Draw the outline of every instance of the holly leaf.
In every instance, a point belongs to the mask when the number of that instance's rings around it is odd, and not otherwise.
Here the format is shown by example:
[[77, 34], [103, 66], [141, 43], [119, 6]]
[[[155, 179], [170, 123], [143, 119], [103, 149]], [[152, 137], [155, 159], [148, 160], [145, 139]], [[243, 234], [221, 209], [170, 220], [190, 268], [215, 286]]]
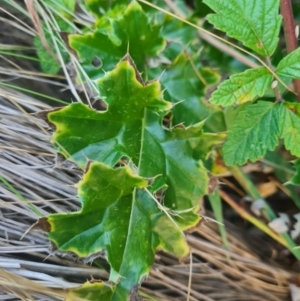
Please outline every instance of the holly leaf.
[[296, 79], [300, 79], [300, 48], [298, 48], [292, 52], [288, 55], [283, 58], [279, 63], [276, 69], [276, 71], [277, 75], [284, 77], [288, 77]]
[[[159, 80], [143, 83], [130, 57], [126, 56], [113, 70], [97, 81], [101, 96], [108, 106], [107, 111], [96, 111], [81, 103], [76, 103], [47, 113], [48, 120], [56, 129], [51, 141], [60, 153], [83, 168], [90, 160], [95, 162], [88, 165], [88, 170], [78, 186], [78, 193], [82, 203], [82, 210], [75, 213], [50, 215], [47, 219], [50, 238], [60, 250], [73, 252], [82, 257], [91, 256], [105, 249], [111, 268], [110, 280], [116, 283], [111, 298], [106, 300], [127, 300], [128, 293], [147, 275], [153, 262], [155, 251], [161, 249], [180, 257], [187, 255], [188, 249], [181, 231], [195, 226], [200, 220], [198, 214], [200, 198], [208, 192], [208, 175], [201, 162], [207, 155], [216, 141], [221, 141], [219, 136], [202, 132], [203, 123], [199, 123], [187, 128], [179, 126], [172, 129], [162, 128], [162, 117], [172, 108], [172, 104], [163, 100]], [[162, 205], [158, 206], [154, 199], [159, 197]], [[115, 168], [116, 164], [122, 164], [127, 167]], [[149, 179], [152, 185], [147, 187]]]
[[203, 101], [205, 95], [207, 87], [218, 82], [219, 78], [219, 74], [208, 68], [201, 68], [197, 65], [195, 71], [191, 63], [195, 63], [192, 57], [189, 59], [185, 53], [181, 53], [174, 61], [172, 65], [163, 73], [161, 81], [166, 90], [166, 94], [169, 100], [177, 104], [172, 111], [173, 112], [174, 124], [184, 123], [186, 126], [200, 122], [209, 116], [213, 112], [217, 110]]
[[[119, 5], [110, 10], [102, 17], [97, 20], [93, 33], [87, 33], [83, 35], [73, 35], [69, 37], [70, 46], [76, 51], [86, 72], [92, 77], [101, 77], [105, 72], [98, 72], [100, 67], [105, 71], [111, 70], [128, 51], [139, 68], [143, 70], [145, 60], [149, 57], [154, 56], [165, 48], [165, 41], [161, 36], [160, 27], [149, 20], [147, 16], [137, 2], [133, 1], [127, 6]], [[92, 64], [95, 58], [101, 59], [102, 64], [95, 67]]]
[[274, 52], [278, 43], [278, 39], [281, 23], [281, 17], [278, 13], [279, 9], [279, 0], [246, 1], [242, 0], [233, 0], [229, 1], [217, 0], [204, 0], [203, 2], [216, 12], [216, 14], [211, 14], [207, 16], [208, 21], [218, 29], [225, 32], [228, 36], [236, 39], [242, 42], [246, 46], [265, 57], [270, 57]]
[[[233, 125], [229, 130], [226, 142], [223, 147], [224, 162], [228, 165], [238, 164], [242, 165], [248, 160], [253, 162], [262, 157], [266, 154], [267, 150], [272, 150], [276, 147], [279, 138], [283, 139], [286, 149], [296, 156], [300, 156], [300, 119], [291, 109], [291, 104], [287, 102], [286, 104], [280, 103], [275, 104], [270, 102], [260, 101], [258, 103], [246, 106], [238, 115]], [[299, 104], [298, 111], [300, 106]]]
[[[108, 104], [108, 110], [104, 112], [98, 112], [80, 103], [75, 103], [60, 110], [48, 114], [49, 121], [55, 125], [56, 131], [51, 141], [57, 146], [57, 150], [69, 159], [84, 167], [88, 160], [99, 161], [113, 167], [123, 156], [139, 167], [139, 175], [147, 177], [154, 177], [161, 174], [166, 178], [166, 182], [169, 187], [164, 202], [173, 208], [188, 209], [198, 204], [199, 197], [206, 192], [206, 173], [199, 164], [200, 155], [197, 151], [197, 141], [201, 142], [203, 122], [188, 128], [177, 128], [173, 130], [161, 129], [161, 112], [166, 112], [172, 108], [172, 104], [163, 100], [159, 80], [143, 83], [130, 58], [126, 56], [113, 71], [109, 72], [97, 82], [102, 99]], [[186, 187], [184, 192], [175, 187], [180, 183]], [[210, 151], [206, 148], [202, 155], [206, 155]], [[176, 195], [167, 196], [173, 191]], [[193, 140], [193, 144], [189, 141]]]
[[213, 92], [211, 97], [210, 102], [215, 105], [228, 106], [235, 104], [241, 104], [246, 102], [251, 101], [257, 97], [262, 97], [267, 89], [271, 86], [273, 76], [266, 67], [260, 67], [262, 68], [250, 69], [245, 71], [245, 72], [232, 75], [229, 79], [224, 81], [223, 83], [218, 86], [217, 90]]
[[[159, 209], [148, 193], [144, 190], [148, 185], [148, 181], [140, 176], [135, 175], [130, 167], [111, 168], [101, 163], [94, 162], [88, 166], [87, 170], [79, 184], [77, 185], [79, 198], [82, 204], [81, 211], [67, 214], [53, 214], [39, 221], [50, 229], [48, 236], [55, 245], [62, 251], [72, 252], [81, 257], [87, 257], [104, 251], [111, 268], [109, 280], [116, 284], [109, 290], [107, 286], [94, 284], [89, 292], [98, 291], [98, 298], [88, 296], [88, 300], [98, 300], [100, 294], [103, 301], [108, 300], [127, 300], [129, 292], [148, 274], [153, 263], [156, 250], [160, 249], [180, 257], [186, 256], [189, 250], [186, 240], [180, 228], [184, 228], [184, 224], [179, 222], [179, 226], [172, 222], [166, 214]], [[189, 226], [198, 224], [199, 217], [191, 212], [188, 216]], [[82, 293], [86, 286], [92, 287], [87, 284], [78, 291]]]

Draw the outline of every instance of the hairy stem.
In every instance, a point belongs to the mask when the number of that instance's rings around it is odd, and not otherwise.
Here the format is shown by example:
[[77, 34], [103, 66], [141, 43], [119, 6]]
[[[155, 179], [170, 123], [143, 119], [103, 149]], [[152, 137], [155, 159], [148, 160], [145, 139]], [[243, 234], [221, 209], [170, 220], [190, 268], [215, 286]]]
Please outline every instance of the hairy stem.
[[[283, 25], [286, 44], [287, 49], [287, 53], [289, 53], [297, 49], [298, 45], [297, 38], [295, 32], [295, 26], [291, 2], [290, 0], [281, 0], [280, 6], [281, 8], [281, 12], [283, 19]], [[300, 80], [293, 80], [294, 89], [297, 95], [298, 102], [300, 102]]]

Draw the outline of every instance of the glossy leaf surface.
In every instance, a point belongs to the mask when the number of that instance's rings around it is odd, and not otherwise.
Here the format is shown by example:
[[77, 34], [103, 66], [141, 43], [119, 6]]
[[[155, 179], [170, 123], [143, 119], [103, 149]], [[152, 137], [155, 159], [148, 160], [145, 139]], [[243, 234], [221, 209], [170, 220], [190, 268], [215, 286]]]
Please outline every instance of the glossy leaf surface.
[[[162, 127], [162, 117], [172, 108], [172, 104], [163, 100], [159, 80], [143, 83], [130, 57], [126, 56], [113, 71], [109, 72], [97, 82], [102, 99], [106, 102], [108, 107], [106, 111], [96, 111], [81, 103], [76, 103], [47, 113], [49, 121], [56, 129], [51, 141], [60, 153], [83, 168], [90, 161], [94, 161], [78, 186], [78, 192], [82, 205], [81, 211], [75, 213], [50, 215], [47, 220], [50, 225], [49, 237], [60, 250], [73, 252], [80, 257], [91, 256], [105, 250], [111, 269], [110, 280], [116, 284], [111, 292], [107, 292], [106, 286], [102, 286], [108, 296], [102, 300], [126, 300], [128, 293], [149, 273], [156, 249], [162, 249], [179, 257], [187, 255], [188, 247], [181, 231], [196, 226], [200, 219], [197, 213], [199, 209], [201, 197], [208, 192], [208, 175], [201, 162], [211, 150], [212, 146], [222, 141], [223, 135], [202, 133], [203, 122], [186, 128], [181, 126], [170, 129]], [[169, 217], [153, 199], [159, 196], [166, 211], [170, 212]], [[116, 164], [125, 164], [125, 167], [115, 168]]]
[[200, 122], [209, 116], [209, 114], [217, 110], [207, 103], [204, 102], [203, 98], [206, 92], [206, 90], [209, 86], [217, 83], [219, 79], [218, 73], [208, 68], [199, 68], [194, 62], [193, 58], [188, 58], [186, 54], [182, 52], [174, 61], [172, 65], [163, 73], [161, 81], [163, 85], [166, 89], [166, 93], [173, 103], [177, 103], [173, 110], [174, 118], [174, 124], [183, 123], [187, 126], [193, 124]]
[[[103, 69], [105, 72], [113, 69], [120, 59], [128, 52], [129, 52], [135, 63], [141, 70], [147, 58], [155, 55], [165, 47], [165, 41], [161, 36], [160, 27], [150, 21], [138, 3], [134, 1], [127, 6], [118, 5], [114, 9], [110, 10], [96, 21], [94, 30], [83, 35], [76, 35], [70, 36], [69, 41], [71, 46], [77, 53], [82, 62], [83, 66], [89, 75], [96, 78], [104, 75]], [[93, 67], [92, 63], [95, 58], [101, 59], [102, 65]]]
[[[129, 166], [114, 169], [101, 163], [94, 162], [90, 165], [82, 180], [78, 185], [78, 194], [83, 207], [79, 212], [64, 214], [54, 214], [49, 216], [48, 220], [51, 229], [48, 235], [51, 240], [60, 250], [73, 252], [80, 257], [86, 257], [100, 252], [104, 249], [111, 268], [109, 280], [117, 284], [112, 291], [103, 286], [100, 290], [103, 300], [126, 300], [129, 291], [148, 274], [153, 263], [155, 252], [158, 248], [171, 253], [179, 257], [186, 256], [189, 250], [183, 234], [178, 226], [174, 224], [164, 212], [159, 209], [148, 193], [140, 188], [146, 188], [148, 184], [147, 180], [134, 174]], [[195, 225], [199, 218], [194, 214], [194, 220], [190, 218], [189, 222]], [[181, 227], [187, 226], [182, 222]]]
[[[172, 104], [163, 100], [158, 80], [143, 84], [129, 57], [127, 57], [114, 69], [97, 82], [100, 90], [102, 99], [108, 104], [108, 110], [104, 112], [98, 112], [78, 102], [67, 107], [49, 114], [49, 121], [55, 125], [57, 129], [52, 141], [58, 145], [58, 151], [71, 160], [83, 167], [90, 160], [102, 162], [113, 167], [121, 158], [125, 157], [137, 167], [141, 176], [150, 177], [162, 176], [169, 187], [165, 197], [165, 205], [173, 208], [188, 209], [198, 204], [199, 198], [206, 193], [207, 176], [198, 160], [210, 150], [203, 143], [203, 137], [202, 130], [203, 124], [198, 124], [188, 128], [179, 127], [172, 130], [162, 129], [160, 112], [164, 112], [172, 108]], [[220, 139], [217, 135], [212, 135], [212, 139]]]

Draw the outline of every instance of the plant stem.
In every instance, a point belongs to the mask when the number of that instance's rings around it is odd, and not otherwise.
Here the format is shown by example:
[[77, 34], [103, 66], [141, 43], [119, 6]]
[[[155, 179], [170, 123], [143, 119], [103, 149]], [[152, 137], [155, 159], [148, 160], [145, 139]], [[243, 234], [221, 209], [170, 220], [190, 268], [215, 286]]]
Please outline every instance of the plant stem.
[[[289, 53], [293, 51], [298, 48], [298, 44], [297, 39], [295, 32], [295, 26], [291, 2], [290, 0], [281, 0], [280, 6], [281, 8], [281, 14], [283, 18], [283, 25], [286, 44], [287, 49], [287, 53]], [[293, 80], [294, 89], [297, 95], [298, 102], [300, 102], [300, 80]]]
[[[277, 86], [273, 88], [275, 92], [276, 98], [276, 103], [282, 101], [282, 97], [280, 92], [278, 86]], [[268, 67], [273, 70], [273, 67], [271, 61], [269, 57], [267, 57], [266, 60]]]

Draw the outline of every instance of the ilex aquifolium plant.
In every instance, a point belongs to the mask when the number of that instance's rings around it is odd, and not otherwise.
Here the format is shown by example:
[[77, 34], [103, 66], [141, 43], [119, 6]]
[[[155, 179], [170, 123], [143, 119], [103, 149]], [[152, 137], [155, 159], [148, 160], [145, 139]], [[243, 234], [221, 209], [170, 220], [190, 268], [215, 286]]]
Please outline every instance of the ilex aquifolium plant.
[[[242, 164], [262, 158], [268, 150], [273, 150], [282, 138], [286, 148], [295, 156], [300, 156], [300, 105], [280, 95], [292, 79], [300, 79], [300, 48], [285, 57], [274, 68], [270, 62], [278, 43], [282, 18], [279, 14], [279, 0], [248, 1], [240, 0], [207, 0], [203, 1], [216, 13], [206, 16], [209, 22], [232, 38], [242, 42], [248, 53], [260, 60], [262, 66], [235, 74], [220, 84], [206, 103], [203, 99], [209, 87], [217, 82], [219, 77], [216, 71], [202, 66], [196, 58], [200, 47], [197, 32], [134, 1], [113, 1], [89, 0], [84, 4], [92, 13], [95, 21], [91, 26], [68, 36], [68, 48], [59, 43], [57, 49], [63, 51], [72, 47], [72, 53], [60, 57], [63, 61], [75, 56], [80, 67], [77, 73], [77, 81], [91, 83], [107, 109], [98, 111], [92, 106], [78, 102], [44, 113], [54, 131], [51, 141], [58, 153], [85, 171], [82, 179], [77, 185], [81, 208], [78, 212], [55, 214], [40, 219], [37, 225], [46, 231], [51, 242], [61, 251], [72, 252], [81, 258], [94, 257], [100, 253], [104, 253], [110, 266], [109, 283], [93, 281], [69, 292], [69, 300], [75, 297], [105, 301], [125, 301], [136, 296], [138, 287], [149, 273], [157, 250], [162, 250], [181, 258], [189, 255], [189, 248], [185, 239], [184, 231], [196, 227], [200, 221], [200, 199], [209, 192], [209, 172], [211, 168], [210, 151], [216, 150], [227, 165]], [[241, 106], [239, 113], [229, 122], [228, 111], [219, 107]], [[75, 8], [75, 1], [71, 1], [63, 22], [70, 25], [71, 13]], [[51, 58], [40, 53], [44, 68], [49, 65]], [[65, 0], [57, 0], [59, 9], [63, 8]], [[295, 184], [300, 176], [296, 175], [290, 180]], [[220, 151], [219, 145], [223, 143], [227, 131], [226, 141]], [[188, 35], [191, 43], [183, 43]], [[53, 39], [60, 39], [56, 32]], [[95, 57], [99, 63], [94, 67]]]
[[[115, 68], [96, 82], [102, 97], [108, 107], [106, 111], [97, 111], [81, 103], [74, 103], [64, 108], [47, 113], [48, 120], [56, 129], [51, 141], [56, 147], [58, 152], [81, 167], [87, 168], [82, 180], [78, 185], [78, 194], [83, 207], [79, 212], [64, 214], [53, 214], [40, 222], [47, 225], [49, 239], [62, 251], [70, 251], [83, 258], [96, 254], [104, 250], [111, 268], [110, 281], [115, 284], [109, 289], [103, 284], [94, 284], [101, 295], [104, 291], [106, 297], [100, 300], [127, 300], [129, 292], [147, 276], [153, 263], [155, 252], [159, 249], [173, 254], [178, 257], [188, 256], [189, 249], [182, 231], [196, 226], [200, 220], [198, 213], [201, 197], [208, 192], [208, 175], [200, 160], [210, 151], [211, 145], [220, 142], [223, 137], [213, 134], [203, 133], [201, 123], [185, 128], [181, 126], [170, 129], [162, 127], [162, 118], [174, 105], [164, 100], [159, 81], [143, 82], [129, 55], [126, 55]], [[164, 190], [163, 207], [157, 199], [157, 192]], [[129, 163], [122, 167], [116, 167], [119, 160], [124, 158]]]

